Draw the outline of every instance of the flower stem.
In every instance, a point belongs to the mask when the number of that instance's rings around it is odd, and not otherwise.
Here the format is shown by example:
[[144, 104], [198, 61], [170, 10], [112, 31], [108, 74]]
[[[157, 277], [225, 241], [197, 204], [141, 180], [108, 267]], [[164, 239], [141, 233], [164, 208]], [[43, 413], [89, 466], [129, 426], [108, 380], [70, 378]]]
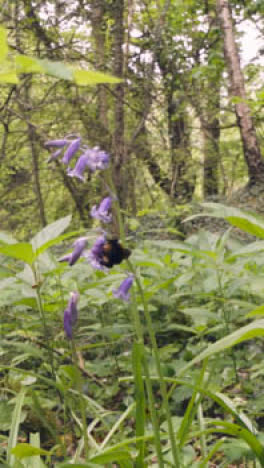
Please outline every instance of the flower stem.
[[86, 408], [84, 400], [82, 396], [82, 379], [80, 370], [78, 364], [78, 359], [77, 352], [75, 344], [74, 339], [71, 340], [72, 350], [72, 360], [75, 367], [77, 378], [77, 389], [80, 394], [80, 406], [82, 422], [83, 429], [84, 447], [85, 457], [88, 461], [89, 453], [89, 448], [87, 430], [86, 412]]
[[139, 279], [134, 270], [132, 263], [128, 259], [127, 262], [132, 273], [134, 274], [136, 283], [140, 294], [144, 310], [144, 313], [153, 350], [155, 362], [160, 384], [160, 388], [166, 415], [168, 426], [169, 437], [170, 437], [172, 453], [174, 461], [175, 467], [176, 468], [180, 467], [180, 458], [179, 449], [176, 443], [176, 440], [173, 428], [172, 420], [170, 411], [168, 398], [165, 381], [164, 380], [159, 356], [159, 352], [156, 339], [153, 325], [150, 313], [149, 314], [148, 306], [141, 283]]
[[[157, 453], [159, 467], [162, 468], [164, 467], [161, 444], [159, 427], [158, 422], [157, 414], [153, 395], [152, 386], [146, 357], [144, 352], [143, 357], [143, 365], [145, 373], [145, 379], [147, 392], [148, 396], [149, 406], [150, 413], [153, 426], [155, 444]], [[133, 293], [131, 298], [133, 299], [131, 307], [134, 320], [134, 324], [138, 343], [140, 343], [144, 347], [144, 336], [139, 314], [135, 298]]]

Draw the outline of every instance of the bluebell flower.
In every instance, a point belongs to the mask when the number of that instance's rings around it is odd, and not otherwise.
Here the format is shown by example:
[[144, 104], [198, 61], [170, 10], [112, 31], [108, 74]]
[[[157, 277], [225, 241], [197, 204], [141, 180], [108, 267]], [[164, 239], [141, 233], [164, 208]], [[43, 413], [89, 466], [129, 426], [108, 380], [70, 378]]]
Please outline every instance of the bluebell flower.
[[53, 152], [50, 156], [47, 162], [49, 163], [50, 162], [58, 158], [58, 156], [62, 153], [63, 149], [64, 148], [59, 148], [61, 149], [57, 149], [54, 153]]
[[103, 222], [103, 223], [107, 223], [111, 222], [112, 218], [112, 214], [110, 213], [109, 212], [111, 208], [112, 204], [112, 196], [111, 198], [110, 196], [103, 199], [98, 208], [94, 205], [91, 210], [91, 216]]
[[71, 142], [64, 154], [63, 158], [62, 159], [62, 163], [68, 165], [70, 161], [74, 156], [79, 149], [80, 147], [81, 142], [81, 138], [77, 138]]
[[86, 247], [87, 237], [81, 237], [75, 241], [73, 245], [74, 249], [72, 253], [68, 254], [67, 254], [59, 259], [59, 262], [69, 262], [67, 263], [71, 266], [75, 264], [76, 262], [80, 257], [82, 255], [85, 248]]
[[105, 271], [106, 269], [102, 262], [103, 262], [104, 252], [103, 248], [106, 241], [106, 238], [103, 236], [99, 236], [101, 237], [98, 237], [93, 246], [90, 250], [87, 255], [87, 258], [92, 267], [99, 270]]
[[87, 164], [91, 171], [93, 172], [97, 170], [103, 170], [107, 168], [109, 164], [110, 157], [109, 156], [106, 152], [102, 150], [101, 151], [99, 147], [94, 147], [94, 148], [87, 150], [88, 159], [88, 163]]
[[85, 153], [80, 156], [74, 168], [72, 169], [68, 169], [67, 174], [71, 177], [76, 177], [84, 181], [84, 178], [83, 173], [86, 168], [88, 164], [88, 156], [85, 151]]
[[68, 144], [70, 142], [66, 139], [60, 139], [56, 140], [52, 140], [48, 141], [43, 145], [48, 148], [50, 147], [53, 147], [62, 148]]
[[67, 307], [64, 312], [64, 330], [66, 335], [68, 339], [72, 339], [73, 335], [73, 326], [76, 324], [78, 317], [77, 303], [79, 298], [79, 293], [77, 292], [71, 292], [69, 301]]
[[132, 276], [127, 277], [121, 284], [118, 289], [113, 290], [113, 294], [116, 298], [121, 299], [127, 302], [130, 300], [130, 295], [129, 291], [132, 285], [134, 280], [134, 276], [130, 275]]

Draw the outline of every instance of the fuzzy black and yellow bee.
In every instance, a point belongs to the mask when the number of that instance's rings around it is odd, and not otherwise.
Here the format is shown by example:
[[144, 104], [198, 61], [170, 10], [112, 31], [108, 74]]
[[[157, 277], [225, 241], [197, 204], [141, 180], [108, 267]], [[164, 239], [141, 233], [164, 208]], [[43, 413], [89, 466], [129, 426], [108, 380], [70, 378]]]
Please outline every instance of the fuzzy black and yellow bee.
[[128, 259], [132, 252], [128, 249], [123, 247], [119, 241], [118, 239], [109, 239], [105, 241], [105, 242], [102, 249], [103, 250], [103, 254], [101, 262], [102, 265], [108, 268], [110, 268], [121, 263], [124, 259]]

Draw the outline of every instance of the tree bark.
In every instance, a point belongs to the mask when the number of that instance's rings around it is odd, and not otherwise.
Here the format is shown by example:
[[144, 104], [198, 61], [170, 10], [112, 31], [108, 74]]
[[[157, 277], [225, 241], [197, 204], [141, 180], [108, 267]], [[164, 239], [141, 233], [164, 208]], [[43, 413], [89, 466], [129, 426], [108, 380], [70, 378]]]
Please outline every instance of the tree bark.
[[[126, 207], [126, 193], [124, 176], [126, 160], [125, 153], [124, 130], [124, 83], [118, 83], [115, 88], [115, 94], [114, 115], [115, 127], [113, 137], [113, 143], [112, 147], [113, 149], [114, 171], [113, 175], [118, 197], [122, 207]], [[113, 51], [113, 71], [115, 76], [122, 78], [123, 74], [124, 54], [123, 55], [124, 32], [124, 26], [123, 22], [124, 12], [124, 0], [113, 0], [112, 5], [112, 9], [114, 22], [113, 29], [114, 36]]]
[[240, 99], [235, 104], [235, 109], [238, 127], [239, 127], [242, 141], [245, 160], [248, 167], [249, 183], [249, 187], [259, 182], [264, 182], [264, 162], [262, 159], [260, 148], [258, 143], [255, 129], [253, 121], [247, 101], [244, 78], [241, 68], [237, 45], [235, 41], [232, 19], [232, 15], [228, 0], [217, 0], [217, 9], [224, 40], [224, 49], [231, 88], [231, 95]]
[[36, 197], [38, 205], [41, 224], [44, 228], [47, 224], [44, 203], [42, 195], [39, 174], [39, 168], [38, 151], [36, 147], [36, 143], [35, 130], [29, 123], [28, 128], [28, 132], [29, 140], [31, 148], [33, 168], [33, 175], [35, 190]]
[[192, 170], [193, 163], [190, 148], [190, 141], [186, 123], [186, 116], [185, 105], [180, 99], [176, 100], [172, 95], [168, 96], [168, 130], [170, 146], [171, 160], [171, 174], [170, 197], [180, 203], [186, 203], [191, 201], [195, 186], [195, 176]]

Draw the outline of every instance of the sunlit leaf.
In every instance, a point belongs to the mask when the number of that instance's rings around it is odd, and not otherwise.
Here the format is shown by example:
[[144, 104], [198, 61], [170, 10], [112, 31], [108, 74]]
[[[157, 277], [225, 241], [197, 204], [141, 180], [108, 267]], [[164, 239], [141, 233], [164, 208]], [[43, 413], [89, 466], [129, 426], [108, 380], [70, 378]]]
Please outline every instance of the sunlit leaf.
[[43, 73], [44, 71], [44, 67], [42, 66], [37, 58], [31, 57], [24, 55], [17, 55], [15, 59], [18, 73]]
[[113, 84], [120, 83], [122, 80], [119, 78], [117, 78], [107, 74], [95, 71], [79, 70], [74, 70], [73, 75], [74, 73], [74, 79], [77, 84], [81, 86], [94, 85], [96, 85], [102, 83], [106, 83]]
[[49, 452], [40, 448], [38, 448], [26, 443], [19, 443], [10, 452], [18, 458], [21, 459], [38, 455], [49, 455]]

